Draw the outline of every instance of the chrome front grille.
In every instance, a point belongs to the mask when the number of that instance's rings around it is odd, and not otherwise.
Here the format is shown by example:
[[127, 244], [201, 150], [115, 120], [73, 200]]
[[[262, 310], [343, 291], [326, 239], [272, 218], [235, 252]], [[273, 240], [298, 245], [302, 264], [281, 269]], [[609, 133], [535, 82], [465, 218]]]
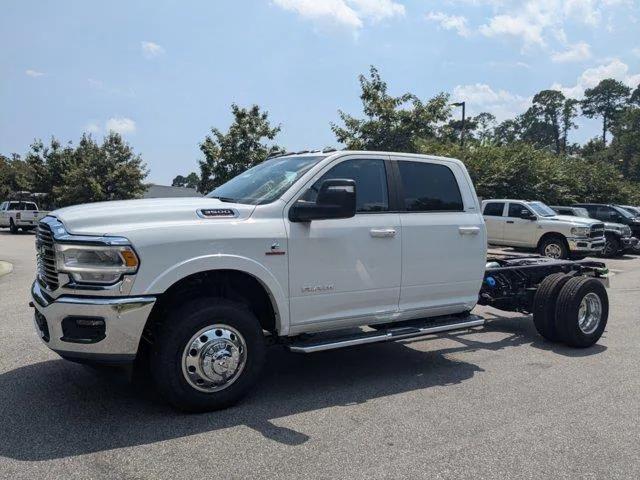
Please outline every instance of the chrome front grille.
[[594, 224], [591, 228], [590, 237], [593, 238], [597, 238], [604, 237], [605, 227], [603, 223], [597, 223], [599, 224]]
[[37, 277], [42, 286], [50, 290], [55, 290], [59, 287], [58, 272], [56, 266], [56, 261], [53, 234], [50, 227], [45, 222], [40, 222], [37, 228], [36, 236], [37, 264]]

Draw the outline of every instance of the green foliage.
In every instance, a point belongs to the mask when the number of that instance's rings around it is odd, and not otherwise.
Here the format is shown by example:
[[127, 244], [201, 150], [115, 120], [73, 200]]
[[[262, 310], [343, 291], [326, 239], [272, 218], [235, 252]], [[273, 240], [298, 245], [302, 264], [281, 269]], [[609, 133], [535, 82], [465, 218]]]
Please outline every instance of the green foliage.
[[185, 177], [181, 175], [175, 177], [172, 182], [172, 186], [177, 187], [187, 188], [198, 189], [200, 182], [200, 178], [196, 172], [192, 172]]
[[542, 200], [549, 204], [568, 204], [585, 201], [596, 202], [626, 202], [630, 197], [630, 185], [622, 181], [619, 173], [613, 165], [580, 158], [558, 156], [552, 152], [535, 148], [531, 145], [521, 142], [503, 146], [478, 144], [462, 149], [456, 143], [424, 142], [419, 146], [422, 153], [440, 155], [462, 159], [472, 177], [478, 196], [484, 198], [510, 198]]
[[582, 113], [589, 118], [602, 117], [603, 121], [602, 140], [606, 145], [606, 133], [610, 130], [618, 115], [623, 109], [628, 100], [631, 92], [630, 88], [621, 82], [613, 79], [604, 79], [596, 86], [585, 91], [584, 98], [582, 102]]
[[59, 207], [81, 203], [137, 198], [147, 190], [143, 182], [148, 172], [140, 156], [135, 154], [130, 146], [117, 133], [109, 133], [100, 145], [89, 135], [84, 134], [76, 148], [70, 143], [63, 147], [54, 137], [48, 146], [41, 141], [34, 142], [25, 156], [25, 161], [17, 160], [25, 173], [23, 183], [11, 187], [14, 192], [20, 189], [47, 194], [43, 203], [49, 207]]
[[359, 77], [362, 92], [360, 96], [363, 106], [364, 119], [356, 118], [342, 111], [339, 114], [344, 125], [330, 124], [338, 141], [346, 145], [348, 149], [411, 152], [416, 151], [416, 142], [420, 139], [436, 138], [439, 124], [449, 119], [450, 113], [449, 98], [448, 94], [440, 93], [425, 103], [412, 94], [406, 93], [397, 97], [391, 96], [387, 91], [387, 85], [381, 78], [377, 69], [371, 66], [368, 78], [363, 75]]
[[10, 158], [0, 155], [0, 201], [11, 197], [14, 192], [27, 191], [31, 189], [31, 173], [26, 162], [21, 159], [17, 154], [13, 154]]
[[280, 131], [281, 126], [271, 127], [267, 112], [262, 112], [258, 106], [254, 105], [247, 109], [232, 104], [231, 108], [234, 119], [226, 134], [216, 128], [211, 128], [211, 135], [208, 135], [200, 146], [204, 159], [199, 162], [201, 174], [198, 190], [204, 193], [208, 192], [244, 171], [260, 163], [269, 156], [282, 151], [277, 145], [268, 145], [265, 140], [273, 140]]
[[640, 181], [640, 108], [628, 108], [621, 113], [618, 120], [612, 130], [614, 135], [610, 148], [612, 163], [618, 163], [625, 178], [636, 181]]

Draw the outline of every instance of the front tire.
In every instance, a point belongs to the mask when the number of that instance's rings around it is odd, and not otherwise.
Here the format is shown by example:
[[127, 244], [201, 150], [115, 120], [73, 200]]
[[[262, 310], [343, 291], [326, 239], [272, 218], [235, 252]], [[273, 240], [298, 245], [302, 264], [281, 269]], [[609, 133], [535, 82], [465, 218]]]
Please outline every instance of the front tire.
[[609, 305], [607, 292], [603, 284], [594, 278], [586, 277], [574, 277], [567, 282], [560, 292], [556, 306], [556, 327], [562, 339], [567, 345], [578, 348], [585, 348], [593, 345], [599, 340], [605, 329], [608, 318]]
[[611, 235], [606, 236], [605, 244], [601, 256], [609, 258], [614, 257], [618, 255], [621, 247], [620, 242], [615, 236]]
[[569, 250], [565, 240], [559, 236], [553, 236], [545, 239], [541, 242], [538, 248], [539, 255], [546, 256], [551, 258], [560, 259], [567, 259], [569, 256]]
[[256, 381], [263, 366], [266, 346], [262, 330], [258, 320], [245, 305], [222, 298], [199, 298], [173, 308], [158, 330], [157, 338], [152, 351], [150, 366], [155, 385], [166, 400], [177, 409], [192, 412], [210, 411], [225, 408], [237, 402]]

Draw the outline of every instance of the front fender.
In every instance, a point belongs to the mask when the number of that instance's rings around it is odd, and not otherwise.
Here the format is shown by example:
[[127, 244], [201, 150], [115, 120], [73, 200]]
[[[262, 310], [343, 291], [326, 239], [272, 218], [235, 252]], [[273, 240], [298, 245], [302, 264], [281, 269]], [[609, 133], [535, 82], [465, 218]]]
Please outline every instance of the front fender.
[[253, 259], [241, 256], [224, 254], [213, 254], [192, 258], [172, 266], [157, 277], [145, 290], [145, 294], [155, 295], [163, 293], [178, 281], [191, 275], [207, 271], [222, 270], [231, 270], [240, 271], [251, 275], [261, 283], [269, 294], [276, 316], [276, 327], [280, 335], [287, 335], [289, 331], [289, 317], [288, 298], [280, 281], [264, 266]]

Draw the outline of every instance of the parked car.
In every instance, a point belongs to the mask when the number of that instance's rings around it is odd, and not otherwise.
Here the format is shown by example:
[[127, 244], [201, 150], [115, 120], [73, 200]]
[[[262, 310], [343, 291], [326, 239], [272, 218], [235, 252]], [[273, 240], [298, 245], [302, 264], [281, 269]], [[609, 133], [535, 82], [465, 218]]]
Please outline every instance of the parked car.
[[40, 220], [49, 213], [45, 211], [40, 211], [36, 203], [31, 201], [5, 201], [0, 206], [0, 227], [8, 227], [13, 234], [18, 233], [19, 229], [25, 231], [34, 230]]
[[[623, 224], [629, 226], [633, 236], [640, 239], [640, 218], [626, 209], [620, 206], [612, 204], [581, 203], [573, 205], [573, 206], [585, 208], [588, 212], [591, 218], [604, 222], [610, 222]], [[636, 253], [640, 253], [640, 243], [634, 247], [633, 252]]]
[[[609, 222], [604, 222], [605, 230], [605, 246], [601, 254], [606, 257], [611, 257], [623, 254], [634, 249], [638, 242], [637, 238], [632, 236], [631, 228], [627, 225]], [[569, 216], [575, 216], [585, 218], [590, 218], [587, 209], [580, 207], [556, 206], [550, 207], [560, 215]]]
[[[367, 152], [336, 151], [291, 154], [269, 159], [216, 188], [208, 197], [120, 201], [76, 206], [57, 210], [40, 222], [37, 235], [37, 277], [32, 287], [35, 325], [43, 343], [63, 357], [82, 362], [133, 362], [150, 367], [149, 374], [161, 394], [174, 406], [194, 412], [225, 407], [237, 401], [258, 380], [268, 344], [279, 344], [293, 352], [306, 353], [385, 341], [411, 338], [484, 325], [486, 319], [469, 313], [477, 303], [513, 311], [534, 313], [534, 324], [543, 337], [579, 348], [598, 341], [607, 323], [606, 267], [600, 262], [581, 263], [537, 257], [497, 258], [486, 265], [486, 230], [475, 191], [464, 165], [458, 160], [419, 155]], [[374, 331], [352, 329], [372, 324]]]
[[552, 209], [540, 201], [528, 201], [509, 199], [492, 199], [482, 201], [482, 210], [487, 229], [488, 241], [491, 245], [512, 247], [536, 250], [542, 255], [554, 258], [578, 258], [601, 253], [605, 245], [604, 224], [593, 219], [571, 216], [560, 216]]
[[640, 207], [635, 206], [621, 205], [619, 206], [621, 207], [637, 217], [640, 217]]

